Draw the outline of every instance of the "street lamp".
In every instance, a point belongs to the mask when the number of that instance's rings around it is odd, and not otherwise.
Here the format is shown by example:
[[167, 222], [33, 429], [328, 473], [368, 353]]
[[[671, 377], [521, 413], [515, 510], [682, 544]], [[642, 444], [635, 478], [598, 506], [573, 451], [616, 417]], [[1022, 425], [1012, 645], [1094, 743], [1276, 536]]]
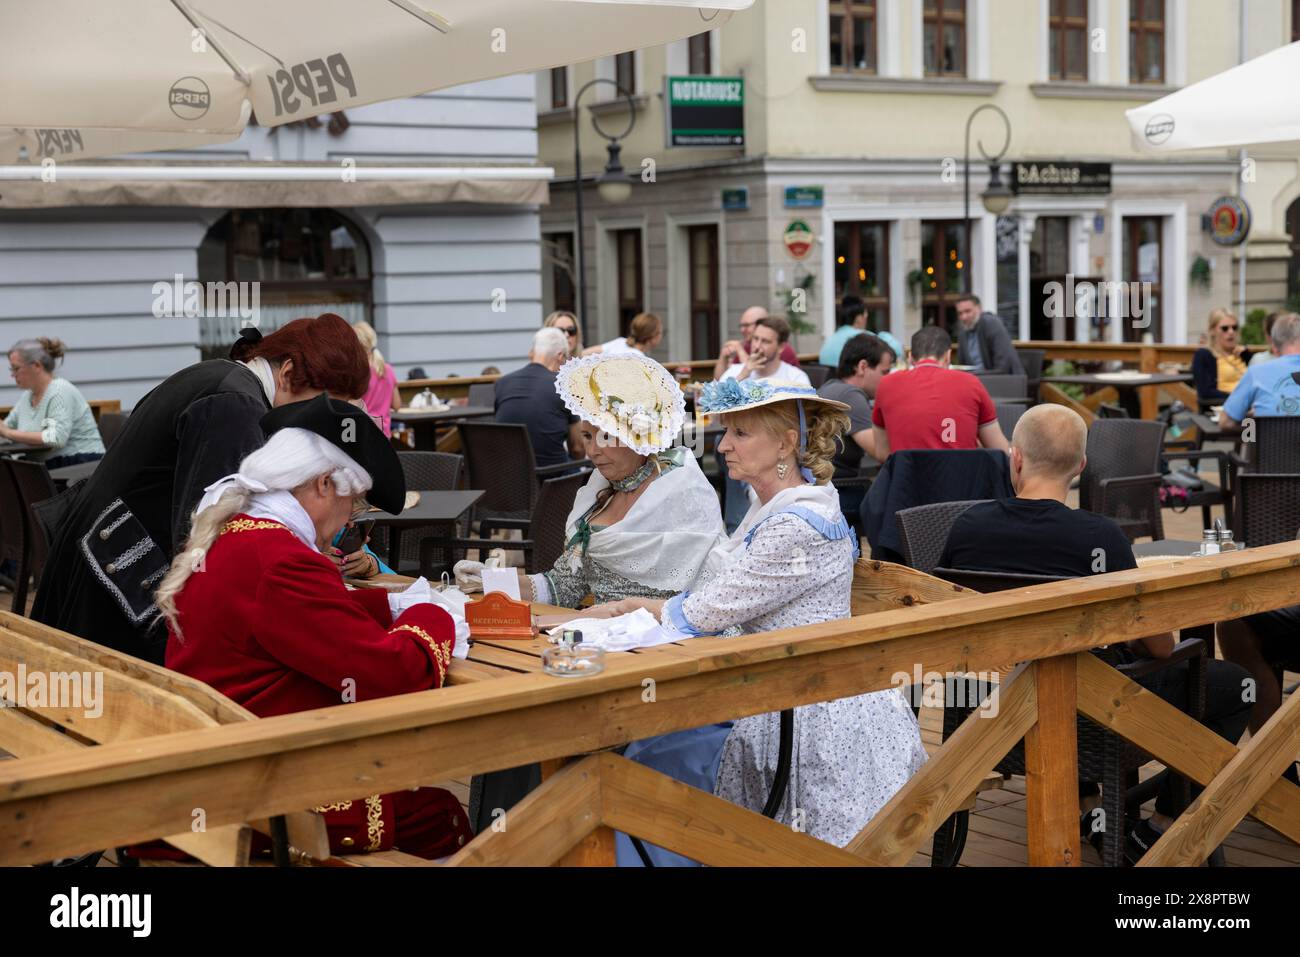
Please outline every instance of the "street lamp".
[[[1006, 211], [1013, 197], [1012, 191], [1001, 180], [999, 174], [999, 162], [1006, 152], [1011, 138], [1011, 125], [1005, 113], [994, 104], [985, 104], [976, 108], [968, 118], [965, 130], [964, 203], [965, 251], [968, 267], [973, 260], [971, 233], [970, 194], [970, 134], [973, 121], [983, 110], [992, 110], [1000, 116], [1006, 129], [1004, 142], [1000, 150], [991, 156], [977, 140], [977, 147], [990, 168], [990, 178], [987, 188], [980, 196], [985, 210], [996, 216]], [[972, 292], [971, 268], [967, 268], [964, 277], [964, 292]]]
[[627, 128], [614, 137], [602, 130], [593, 111], [592, 126], [607, 142], [607, 162], [604, 170], [596, 181], [598, 194], [606, 203], [623, 203], [631, 196], [632, 181], [622, 166], [620, 158], [621, 146], [620, 140], [626, 138], [634, 127], [636, 118], [636, 107], [631, 95], [614, 80], [605, 78], [596, 78], [585, 84], [576, 95], [573, 108], [574, 128], [577, 284], [579, 323], [584, 343], [588, 340], [587, 305], [585, 278], [584, 224], [582, 198], [582, 175], [580, 137], [580, 108], [582, 97], [593, 86], [603, 83], [614, 85], [620, 96], [627, 100], [629, 111]]

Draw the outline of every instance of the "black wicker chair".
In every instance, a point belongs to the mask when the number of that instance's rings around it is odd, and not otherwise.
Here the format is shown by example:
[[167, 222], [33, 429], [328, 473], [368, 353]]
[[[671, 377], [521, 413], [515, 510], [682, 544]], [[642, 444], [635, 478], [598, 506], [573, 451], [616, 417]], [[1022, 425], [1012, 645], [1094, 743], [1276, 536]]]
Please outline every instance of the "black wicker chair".
[[[1193, 471], [1199, 472], [1199, 463], [1207, 460], [1217, 462], [1220, 482], [1216, 485], [1200, 477], [1204, 487], [1199, 491], [1189, 491], [1183, 499], [1170, 498], [1162, 502], [1162, 507], [1176, 509], [1201, 508], [1203, 527], [1208, 528], [1212, 525], [1211, 508], [1216, 505], [1223, 506], [1225, 517], [1232, 516], [1231, 476], [1234, 463], [1229, 453], [1216, 450], [1203, 450], [1200, 446], [1203, 436], [1194, 441], [1165, 441], [1163, 445], [1162, 472], [1171, 468], [1171, 463], [1182, 461], [1193, 467]], [[1101, 419], [1130, 419], [1128, 411], [1117, 404], [1103, 403], [1097, 408]], [[1173, 410], [1166, 410], [1159, 421], [1165, 425], [1173, 416]]]
[[1016, 350], [1027, 378], [1027, 396], [1031, 404], [1037, 404], [1043, 368], [1046, 360], [1046, 351], [1040, 349], [1018, 348]]
[[34, 579], [38, 583], [48, 550], [48, 542], [32, 512], [33, 506], [56, 495], [53, 483], [45, 466], [38, 462], [7, 458], [0, 461], [0, 499], [6, 499], [0, 506], [0, 528], [3, 532], [2, 557], [16, 559], [16, 570], [11, 610], [20, 615], [25, 614], [29, 585]]
[[938, 564], [953, 524], [958, 517], [973, 505], [985, 500], [968, 500], [930, 504], [899, 510], [895, 515], [903, 548], [904, 565], [929, 574]]
[[1300, 522], [1300, 473], [1286, 474], [1260, 474], [1252, 472], [1240, 472], [1235, 477], [1235, 503], [1234, 534], [1237, 540], [1251, 547], [1266, 545], [1293, 540]]
[[[1162, 778], [1158, 776], [1138, 785], [1138, 770], [1152, 760], [1150, 755], [1082, 715], [1078, 717], [1078, 769], [1080, 782], [1101, 783], [1106, 826], [1102, 832], [1102, 857], [1104, 866], [1113, 867], [1122, 865], [1127, 817], [1136, 816], [1140, 806], [1154, 794]], [[1182, 710], [1199, 722], [1204, 715], [1206, 643], [1197, 637], [1179, 641], [1168, 659], [1143, 659], [1122, 665], [1116, 651], [1108, 648], [1094, 649], [1093, 653], [1133, 681], [1184, 661], [1189, 663], [1187, 698]], [[932, 574], [947, 581], [985, 593], [1063, 580], [1055, 577], [934, 568]], [[964, 847], [969, 812], [958, 812], [936, 831], [932, 852], [932, 866], [956, 866]], [[969, 706], [978, 686], [972, 678], [951, 675], [946, 679], [945, 702], [963, 702]], [[976, 708], [972, 706], [944, 707], [943, 740], [947, 740]], [[1005, 775], [1025, 773], [1023, 741], [1016, 745], [994, 769]], [[1185, 778], [1177, 778], [1176, 808], [1180, 813], [1190, 802], [1190, 784]]]
[[1253, 418], [1255, 441], [1241, 443], [1247, 454], [1247, 459], [1236, 458], [1236, 464], [1245, 470], [1257, 473], [1278, 474], [1300, 474], [1300, 416], [1259, 416]]
[[1080, 507], [1110, 517], [1119, 525], [1131, 541], [1144, 535], [1156, 540], [1164, 537], [1159, 489], [1162, 483], [1161, 458], [1165, 428], [1164, 423], [1129, 419], [1096, 419], [1089, 429], [1086, 450], [1087, 464], [1079, 480]]
[[106, 449], [111, 446], [126, 424], [129, 413], [120, 413], [106, 412], [101, 414], [97, 423], [101, 438]]
[[[443, 571], [450, 569], [450, 561], [436, 550], [429, 553], [427, 563], [423, 560], [420, 547], [421, 540], [428, 537], [446, 538], [469, 534], [468, 517], [459, 523], [444, 522], [409, 528], [376, 529], [371, 545], [372, 550], [386, 549], [382, 554], [389, 554], [388, 536], [398, 536], [398, 566], [392, 570], [399, 573], [415, 572], [435, 580]], [[398, 451], [398, 458], [403, 470], [406, 487], [410, 490], [452, 490], [463, 487], [464, 469], [464, 458], [457, 454], [426, 451]]]
[[474, 516], [481, 538], [489, 538], [492, 531], [499, 529], [528, 529], [543, 480], [591, 465], [589, 460], [573, 461], [545, 467], [537, 467], [528, 431], [524, 425], [496, 423], [464, 422], [458, 424], [468, 472], [468, 487], [485, 492], [475, 507]]
[[420, 559], [422, 568], [428, 560], [426, 556], [436, 552], [445, 554], [449, 565], [462, 558], [467, 549], [478, 549], [482, 555], [494, 548], [524, 552], [524, 571], [530, 575], [551, 569], [566, 546], [566, 522], [579, 489], [590, 479], [591, 470], [587, 469], [568, 475], [546, 480], [542, 483], [531, 522], [523, 529], [523, 540], [505, 540], [485, 538], [453, 537], [442, 539], [425, 539], [420, 545]]
[[1011, 440], [1015, 426], [1027, 410], [1028, 406], [1022, 403], [1007, 403], [999, 400], [995, 402], [999, 425], [1008, 442]]
[[1021, 374], [982, 374], [977, 376], [991, 398], [1004, 402], [1027, 402], [1028, 376]]
[[469, 386], [468, 392], [467, 405], [473, 407], [480, 407], [495, 408], [495, 383], [476, 383]]
[[808, 377], [811, 385], [814, 389], [818, 389], [830, 378], [835, 376], [836, 370], [832, 367], [819, 364], [810, 363], [799, 366]]

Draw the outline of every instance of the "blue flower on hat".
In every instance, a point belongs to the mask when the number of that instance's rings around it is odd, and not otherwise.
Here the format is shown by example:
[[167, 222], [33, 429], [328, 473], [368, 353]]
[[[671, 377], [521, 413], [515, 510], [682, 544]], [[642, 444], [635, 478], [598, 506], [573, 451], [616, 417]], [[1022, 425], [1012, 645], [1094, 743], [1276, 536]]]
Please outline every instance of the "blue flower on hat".
[[724, 379], [716, 382], [706, 383], [703, 387], [699, 403], [701, 411], [708, 413], [721, 413], [733, 408], [764, 400], [774, 394], [775, 390], [767, 383], [758, 381], [740, 382], [734, 379]]

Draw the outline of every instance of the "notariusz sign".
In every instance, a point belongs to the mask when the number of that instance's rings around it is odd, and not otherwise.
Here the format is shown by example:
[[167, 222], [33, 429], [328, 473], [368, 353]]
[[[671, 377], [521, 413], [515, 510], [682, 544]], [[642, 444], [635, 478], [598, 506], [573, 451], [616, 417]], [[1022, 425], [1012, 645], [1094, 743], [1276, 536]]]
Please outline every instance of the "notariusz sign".
[[711, 146], [740, 147], [744, 146], [744, 79], [739, 77], [696, 76], [667, 76], [665, 99], [668, 106], [666, 113], [668, 146], [673, 147]]

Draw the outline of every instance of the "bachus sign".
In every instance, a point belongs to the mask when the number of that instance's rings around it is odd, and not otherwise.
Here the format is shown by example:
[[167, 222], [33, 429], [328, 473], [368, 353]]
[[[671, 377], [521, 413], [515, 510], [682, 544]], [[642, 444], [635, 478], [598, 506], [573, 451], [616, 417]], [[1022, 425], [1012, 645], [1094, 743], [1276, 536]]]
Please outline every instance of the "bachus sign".
[[669, 147], [716, 146], [740, 147], [744, 145], [744, 79], [739, 77], [694, 76], [667, 76], [665, 98], [668, 107], [666, 112], [667, 138]]
[[1013, 164], [1011, 188], [1018, 194], [1109, 194], [1111, 190], [1111, 164], [1102, 162], [1018, 162]]

